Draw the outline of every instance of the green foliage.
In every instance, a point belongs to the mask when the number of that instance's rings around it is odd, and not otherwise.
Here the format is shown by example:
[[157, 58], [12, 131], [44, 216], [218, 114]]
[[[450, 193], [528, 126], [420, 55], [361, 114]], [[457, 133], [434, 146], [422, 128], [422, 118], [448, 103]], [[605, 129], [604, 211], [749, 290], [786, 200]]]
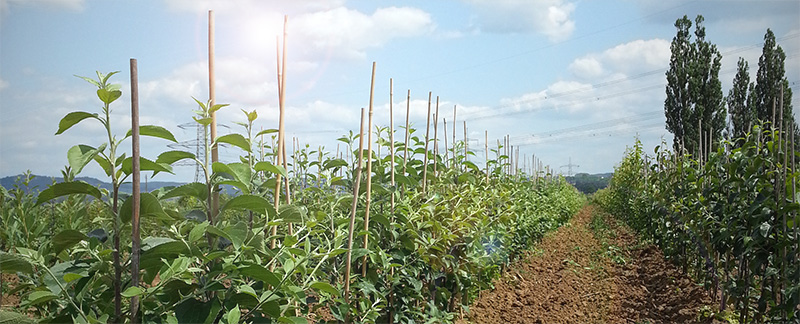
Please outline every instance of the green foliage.
[[[132, 198], [118, 196], [118, 187], [130, 174], [131, 159], [121, 153], [120, 141], [114, 137], [109, 127], [108, 106], [122, 95], [117, 86], [107, 84], [109, 76], [98, 73], [98, 80], [83, 78], [99, 88], [97, 94], [104, 106], [102, 115], [71, 113], [59, 124], [59, 134], [85, 119], [98, 119], [107, 129], [108, 141], [98, 146], [78, 145], [68, 151], [67, 182], [52, 185], [40, 193], [38, 200], [22, 191], [2, 192], [3, 226], [0, 259], [4, 271], [18, 273], [25, 282], [22, 307], [46, 322], [124, 322], [130, 314], [119, 311], [114, 302], [117, 297], [125, 307], [134, 296], [140, 300], [140, 320], [150, 323], [203, 322], [231, 323], [252, 322], [306, 323], [305, 315], [325, 307], [338, 321], [387, 322], [390, 316], [395, 323], [453, 322], [456, 312], [476, 298], [506, 267], [550, 231], [565, 223], [584, 203], [584, 196], [562, 178], [505, 175], [508, 158], [499, 156], [488, 176], [463, 155], [463, 142], [455, 143], [453, 156], [430, 153], [427, 190], [421, 190], [424, 142], [412, 138], [405, 166], [399, 156], [381, 156], [391, 144], [387, 128], [376, 128], [378, 150], [367, 158], [372, 160], [372, 181], [371, 222], [365, 227], [365, 194], [352, 195], [354, 179], [357, 161], [332, 156], [322, 148], [297, 147], [288, 158], [289, 168], [274, 164], [275, 148], [255, 140], [274, 131], [253, 132], [257, 113], [244, 111], [244, 134], [228, 134], [213, 141], [207, 137], [201, 144], [208, 157], [212, 146], [224, 143], [241, 151], [240, 160], [229, 163], [202, 161], [189, 152], [166, 151], [153, 160], [142, 158], [142, 169], [170, 173], [172, 163], [191, 158], [204, 169], [205, 180], [141, 195], [141, 233], [140, 286], [131, 286], [130, 229]], [[354, 198], [358, 208], [356, 222], [357, 238], [369, 237], [367, 246], [352, 249], [353, 266], [360, 270], [366, 259], [366, 273], [344, 278], [350, 206]], [[72, 179], [93, 160], [112, 178], [112, 193]], [[195, 100], [199, 107], [195, 121], [207, 131], [211, 113], [225, 107]], [[221, 185], [233, 186], [238, 192], [232, 198], [221, 194], [219, 211], [212, 210], [211, 197]], [[170, 141], [175, 140], [166, 128], [143, 125], [140, 134]], [[358, 156], [351, 145], [358, 136], [352, 133], [340, 139], [349, 145], [350, 156]], [[353, 289], [349, 303], [344, 303], [344, 280], [351, 281]], [[289, 187], [275, 193], [277, 176], [287, 179]], [[54, 227], [36, 219], [51, 212]], [[105, 228], [112, 228], [110, 241], [105, 239]], [[391, 181], [393, 163], [397, 184]], [[405, 143], [394, 143], [398, 153]], [[276, 207], [274, 201], [288, 201]]]
[[629, 150], [616, 170], [609, 188], [595, 194], [595, 200], [607, 210], [618, 216], [647, 239], [659, 245], [667, 256], [683, 266], [684, 271], [691, 273], [711, 291], [722, 291], [722, 304], [733, 307], [740, 314], [740, 322], [771, 322], [796, 321], [800, 315], [797, 310], [800, 302], [800, 265], [796, 259], [798, 237], [797, 212], [800, 208], [794, 197], [793, 188], [799, 174], [794, 165], [785, 166], [791, 156], [798, 154], [794, 150], [784, 151], [788, 145], [778, 132], [756, 125], [745, 137], [735, 140], [742, 144], [736, 148], [729, 142], [719, 142], [719, 150], [711, 153], [706, 163], [656, 148], [655, 157], [645, 160], [639, 141]]
[[694, 42], [689, 31], [693, 23], [685, 16], [675, 22], [677, 33], [671, 44], [670, 67], [666, 74], [668, 83], [666, 89], [666, 96], [664, 107], [667, 120], [666, 127], [674, 136], [674, 142], [673, 147], [677, 150], [681, 144], [689, 152], [698, 152], [702, 142], [708, 142], [708, 131], [711, 130], [713, 138], [720, 138], [726, 124], [726, 114], [719, 76], [721, 56], [715, 45], [705, 40], [705, 29], [702, 16], [698, 15], [695, 20], [695, 38]]

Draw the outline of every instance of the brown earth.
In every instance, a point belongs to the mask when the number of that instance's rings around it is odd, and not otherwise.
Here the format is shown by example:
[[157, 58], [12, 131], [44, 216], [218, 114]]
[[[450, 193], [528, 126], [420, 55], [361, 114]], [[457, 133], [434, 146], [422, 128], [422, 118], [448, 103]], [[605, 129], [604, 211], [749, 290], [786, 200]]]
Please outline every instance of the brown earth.
[[12, 274], [0, 274], [2, 277], [2, 281], [3, 285], [0, 289], [2, 289], [0, 299], [0, 309], [6, 309], [15, 308], [19, 306], [20, 301], [19, 296], [15, 295], [8, 295], [7, 291], [12, 289], [18, 285], [19, 279], [16, 275]]
[[[595, 211], [593, 206], [586, 206], [569, 223], [542, 240], [535, 250], [513, 266], [499, 279], [495, 281], [495, 289], [484, 291], [479, 298], [470, 308], [470, 312], [458, 323], [695, 323], [712, 323], [698, 320], [700, 309], [707, 305], [713, 309], [712, 301], [701, 287], [695, 284], [665, 259], [657, 247], [649, 245], [640, 245], [634, 235], [625, 227], [618, 224], [613, 218]], [[596, 214], [603, 220], [598, 230], [591, 230], [592, 217]]]

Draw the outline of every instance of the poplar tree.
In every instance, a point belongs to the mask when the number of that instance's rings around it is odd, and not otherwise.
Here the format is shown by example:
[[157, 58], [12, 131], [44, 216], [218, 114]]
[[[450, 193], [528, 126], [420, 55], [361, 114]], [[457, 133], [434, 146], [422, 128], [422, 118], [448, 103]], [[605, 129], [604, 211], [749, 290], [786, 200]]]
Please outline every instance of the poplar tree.
[[[726, 113], [719, 75], [721, 64], [721, 55], [716, 46], [705, 39], [706, 34], [702, 16], [698, 15], [695, 20], [695, 38], [693, 42], [689, 30], [693, 23], [685, 16], [675, 22], [677, 33], [671, 44], [671, 52], [670, 67], [666, 74], [668, 83], [666, 90], [665, 111], [667, 129], [674, 134], [673, 146], [677, 149], [681, 140], [686, 151], [690, 153], [699, 153], [700, 143], [708, 143], [708, 130], [712, 131], [714, 142], [720, 138], [725, 128], [726, 122]], [[699, 127], [702, 127], [702, 135]]]
[[727, 99], [728, 109], [731, 121], [729, 133], [731, 139], [735, 140], [739, 138], [743, 138], [750, 130], [756, 119], [753, 97], [752, 94], [754, 90], [754, 84], [750, 82], [749, 66], [746, 60], [740, 57], [737, 66], [737, 72], [734, 78], [733, 85], [728, 94]]
[[[759, 60], [758, 69], [756, 76], [756, 83], [753, 92], [756, 117], [763, 121], [773, 121], [773, 101], [776, 106], [775, 119], [780, 113], [779, 109], [783, 109], [784, 120], [788, 120], [796, 126], [796, 122], [793, 117], [793, 108], [791, 103], [792, 93], [788, 81], [785, 76], [785, 62], [786, 56], [783, 50], [777, 43], [773, 32], [768, 28], [764, 38], [764, 44], [761, 56]], [[783, 107], [779, 107], [780, 103], [780, 98], [781, 86], [783, 86]]]

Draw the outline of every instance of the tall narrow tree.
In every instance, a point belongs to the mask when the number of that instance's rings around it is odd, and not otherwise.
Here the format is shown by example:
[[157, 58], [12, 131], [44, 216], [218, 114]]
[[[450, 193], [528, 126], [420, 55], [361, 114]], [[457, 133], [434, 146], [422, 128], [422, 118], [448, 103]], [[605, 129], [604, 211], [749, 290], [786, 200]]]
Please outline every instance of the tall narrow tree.
[[671, 49], [670, 67], [666, 74], [667, 81], [665, 105], [666, 127], [674, 136], [673, 145], [676, 150], [682, 145], [688, 152], [697, 153], [702, 139], [697, 125], [703, 125], [703, 134], [710, 130], [714, 138], [720, 138], [725, 127], [726, 114], [719, 76], [719, 72], [721, 65], [721, 55], [716, 46], [705, 39], [706, 34], [702, 16], [698, 15], [695, 21], [694, 42], [689, 31], [693, 23], [685, 16], [675, 22], [677, 33], [672, 42]]
[[670, 47], [671, 51], [670, 65], [666, 75], [668, 83], [666, 87], [666, 97], [664, 106], [666, 119], [666, 129], [674, 135], [673, 145], [677, 152], [680, 140], [685, 137], [684, 120], [688, 113], [690, 104], [689, 93], [689, 63], [692, 53], [691, 35], [689, 31], [693, 23], [685, 15], [682, 19], [678, 19], [675, 23], [677, 34], [673, 39]]
[[750, 130], [756, 117], [754, 108], [751, 102], [750, 89], [754, 86], [750, 83], [749, 68], [747, 61], [740, 57], [738, 63], [737, 72], [734, 78], [732, 87], [729, 92], [727, 99], [728, 110], [730, 114], [731, 123], [729, 133], [732, 139], [743, 138]]
[[[781, 85], [784, 89], [783, 108], [783, 116], [794, 116], [792, 112], [792, 93], [788, 81], [785, 76], [785, 62], [786, 56], [783, 50], [776, 42], [774, 33], [768, 28], [764, 38], [764, 44], [761, 56], [759, 60], [758, 69], [756, 76], [756, 82], [753, 95], [756, 114], [757, 118], [763, 121], [772, 121], [772, 109], [773, 101], [780, 103]], [[796, 122], [791, 117], [791, 121], [796, 127]]]

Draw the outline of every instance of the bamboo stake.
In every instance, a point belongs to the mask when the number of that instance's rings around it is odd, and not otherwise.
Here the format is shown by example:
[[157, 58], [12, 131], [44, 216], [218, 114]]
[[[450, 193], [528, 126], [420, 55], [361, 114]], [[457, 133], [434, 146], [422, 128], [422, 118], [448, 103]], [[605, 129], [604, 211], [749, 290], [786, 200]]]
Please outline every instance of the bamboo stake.
[[[281, 68], [279, 72], [280, 77], [279, 84], [279, 120], [278, 143], [278, 156], [277, 161], [279, 166], [285, 159], [285, 132], [285, 85], [286, 75], [285, 71], [286, 67], [287, 43], [287, 34], [288, 16], [284, 16], [283, 47], [282, 46], [283, 54], [278, 58], [281, 62]], [[276, 187], [274, 193], [274, 205], [276, 212], [279, 208], [279, 203], [281, 184], [281, 177], [279, 173], [276, 177]], [[277, 235], [277, 225], [273, 225], [271, 234], [273, 237]], [[276, 249], [276, 240], [274, 237], [271, 242], [271, 249]]]
[[[346, 304], [349, 304], [350, 280], [352, 258], [353, 236], [359, 192], [361, 171], [363, 160], [363, 141], [365, 109], [361, 107], [361, 121], [359, 141], [359, 157], [353, 181], [354, 185], [353, 194], [353, 199], [351, 207], [348, 240], [348, 246], [346, 259], [344, 300]], [[345, 320], [349, 324], [349, 315]]]
[[[215, 103], [215, 73], [214, 69], [215, 55], [215, 50], [214, 19], [213, 10], [208, 10], [208, 66], [209, 88], [209, 106], [212, 107]], [[210, 125], [210, 135], [212, 143], [212, 164], [219, 161], [218, 146], [215, 141], [217, 137], [216, 112], [212, 111], [210, 114], [212, 121]], [[217, 215], [219, 208], [219, 189], [213, 190], [212, 197], [212, 202], [211, 209], [209, 213], [209, 221], [210, 225], [214, 225], [214, 221]]]
[[488, 184], [489, 178], [489, 164], [488, 151], [489, 153], [488, 146], [488, 130], [485, 130], [485, 156], [486, 180]]
[[[453, 130], [452, 134], [453, 138], [452, 137], [453, 153], [453, 163], [454, 163], [453, 167], [456, 167], [456, 134], [457, 118], [456, 120], [457, 114], [457, 107], [458, 106], [454, 105], [453, 110]], [[466, 145], [466, 140], [464, 144]]]
[[[447, 134], [447, 127], [446, 120], [447, 119], [443, 118], [443, 129], [444, 135], [443, 133], [445, 150], [444, 159], [444, 167], [447, 167], [447, 160], [449, 157], [448, 149]], [[455, 153], [455, 144], [453, 150]]]
[[[287, 205], [291, 205], [291, 199], [290, 182], [288, 176], [284, 178], [285, 197], [285, 201]], [[282, 153], [283, 159], [283, 166], [285, 170], [288, 170], [288, 166], [287, 164], [288, 158], [286, 158], [287, 154], [285, 144], [282, 149], [283, 149]], [[288, 227], [288, 233], [291, 237], [293, 234], [293, 224], [289, 222]], [[296, 164], [294, 160], [294, 153], [293, 156], [293, 169]], [[297, 176], [297, 172], [295, 170], [295, 179], [299, 179]], [[294, 136], [293, 138], [293, 151], [294, 149]], [[276, 206], [276, 212], [278, 209]]]
[[[467, 126], [466, 121], [463, 121], [464, 139], [464, 161], [462, 162], [466, 162], [469, 160], [468, 155], [468, 145], [467, 130]], [[454, 152], [455, 150], [455, 143], [454, 145]]]
[[426, 190], [427, 178], [427, 170], [428, 154], [429, 142], [430, 120], [431, 108], [432, 92], [429, 92], [428, 104], [427, 117], [426, 127], [425, 146], [424, 152], [425, 156], [423, 160], [423, 177], [422, 190], [423, 194]]
[[[389, 152], [390, 160], [390, 184], [392, 189], [395, 189], [395, 166], [394, 135], [393, 112], [393, 79], [390, 77], [390, 90], [389, 113], [389, 118], [390, 130], [389, 128], [390, 142]], [[389, 296], [388, 298], [390, 307], [388, 320], [390, 324], [393, 322], [393, 315], [394, 295], [391, 284], [389, 282]], [[395, 200], [395, 192], [391, 190], [390, 205], [390, 222], [394, 222]], [[394, 276], [394, 268], [390, 268], [390, 275]]]
[[[368, 126], [368, 139], [367, 148], [368, 152], [367, 165], [366, 200], [364, 223], [364, 230], [365, 232], [363, 244], [363, 249], [368, 249], [369, 227], [370, 214], [371, 194], [372, 164], [372, 132], [370, 131], [372, 127], [373, 109], [374, 87], [374, 82], [376, 66], [376, 62], [373, 62], [372, 69], [372, 74], [370, 92]], [[367, 256], [364, 255], [362, 263], [362, 277], [366, 277], [367, 267]]]
[[[140, 142], [139, 119], [138, 77], [138, 68], [136, 59], [130, 58], [130, 65], [131, 90], [132, 144], [132, 240], [131, 263], [131, 287], [139, 287], [140, 267], [140, 203], [141, 199], [140, 190]], [[130, 317], [131, 323], [138, 323], [139, 303], [139, 297], [135, 296], [131, 298], [130, 311]]]
[[404, 150], [403, 167], [403, 173], [405, 176], [407, 168], [408, 146], [410, 130], [409, 131], [410, 103], [410, 89], [408, 90], [407, 99], [406, 119], [405, 128]]
[[437, 169], [439, 156], [438, 133], [437, 128], [438, 130], [439, 107], [439, 95], [436, 98], [436, 105], [435, 109], [436, 113], [434, 115], [434, 151], [433, 149], [434, 157], [434, 178], [437, 178], [437, 173], [438, 173]]

